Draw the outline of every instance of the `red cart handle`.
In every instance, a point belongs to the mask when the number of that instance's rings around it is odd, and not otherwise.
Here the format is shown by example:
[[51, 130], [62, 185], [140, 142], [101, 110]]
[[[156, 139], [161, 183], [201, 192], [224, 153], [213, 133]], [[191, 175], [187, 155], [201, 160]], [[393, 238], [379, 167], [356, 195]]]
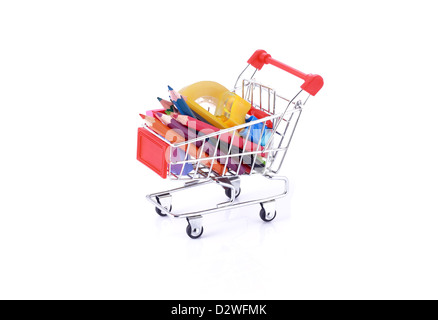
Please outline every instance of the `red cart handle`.
[[307, 92], [313, 96], [322, 88], [324, 83], [322, 77], [318, 75], [310, 74], [306, 74], [279, 61], [272, 58], [270, 54], [263, 50], [257, 50], [251, 57], [247, 62], [260, 71], [265, 64], [270, 64], [290, 73], [304, 80], [304, 82], [301, 86], [302, 89]]

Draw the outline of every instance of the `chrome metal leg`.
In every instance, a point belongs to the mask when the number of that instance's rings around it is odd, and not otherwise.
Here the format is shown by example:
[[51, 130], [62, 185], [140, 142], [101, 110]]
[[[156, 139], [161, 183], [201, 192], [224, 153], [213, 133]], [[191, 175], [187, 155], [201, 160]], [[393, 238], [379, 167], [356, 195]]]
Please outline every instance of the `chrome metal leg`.
[[169, 214], [172, 209], [172, 196], [170, 193], [166, 193], [155, 197], [156, 201], [156, 212], [161, 216], [165, 216]]
[[228, 205], [234, 202], [237, 197], [240, 193], [240, 179], [237, 175], [236, 177], [224, 178], [222, 178], [216, 179], [216, 182], [224, 188], [228, 197], [230, 198], [229, 201], [224, 202], [217, 205], [217, 207], [220, 207]]
[[[264, 221], [268, 222], [273, 220], [276, 216], [276, 200], [285, 196], [289, 191], [289, 186], [288, 179], [283, 176], [264, 175], [264, 177], [270, 180], [280, 180], [284, 182], [284, 188], [282, 193], [260, 199], [255, 199], [244, 201], [235, 201], [240, 189], [240, 177], [222, 177], [217, 179], [199, 183], [191, 182], [182, 187], [162, 192], [149, 195], [146, 198], [155, 205], [158, 214], [171, 216], [177, 218], [186, 218], [188, 222], [186, 231], [189, 236], [194, 239], [199, 238], [203, 233], [202, 216], [224, 210], [228, 208], [235, 209], [245, 206], [259, 204], [261, 207], [260, 214], [260, 218]], [[171, 212], [172, 208], [172, 196], [173, 192], [179, 192], [190, 188], [199, 187], [211, 182], [215, 182], [225, 189], [230, 191], [230, 196], [228, 201], [206, 209], [196, 211], [184, 212]]]

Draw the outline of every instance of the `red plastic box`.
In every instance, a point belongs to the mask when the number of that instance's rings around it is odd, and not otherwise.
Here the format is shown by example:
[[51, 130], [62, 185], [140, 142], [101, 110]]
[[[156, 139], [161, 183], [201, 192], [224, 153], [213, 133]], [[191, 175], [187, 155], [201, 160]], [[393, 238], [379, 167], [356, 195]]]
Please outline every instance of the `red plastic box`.
[[144, 164], [163, 178], [166, 178], [168, 174], [168, 164], [166, 160], [166, 152], [170, 152], [168, 150], [169, 144], [157, 137], [153, 134], [147, 130], [143, 128], [138, 128], [137, 160]]

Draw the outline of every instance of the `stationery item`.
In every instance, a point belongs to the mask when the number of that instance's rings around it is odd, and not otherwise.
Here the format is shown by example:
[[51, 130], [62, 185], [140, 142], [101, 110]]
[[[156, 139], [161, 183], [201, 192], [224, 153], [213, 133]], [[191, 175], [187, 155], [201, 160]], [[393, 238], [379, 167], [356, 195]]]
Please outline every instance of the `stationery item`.
[[[259, 142], [261, 146], [265, 146], [272, 134], [273, 130], [268, 128], [267, 126], [264, 127], [263, 123], [258, 123], [246, 128], [239, 133], [244, 137], [249, 136], [248, 140], [257, 144], [259, 144]], [[255, 116], [251, 116], [245, 121], [248, 122], [258, 120]]]
[[[252, 106], [248, 112], [248, 116], [249, 115], [255, 116], [257, 119], [261, 119], [269, 116], [271, 115], [263, 111]], [[274, 128], [273, 127], [272, 121], [270, 120], [266, 122], [266, 126], [270, 129]]]
[[231, 127], [239, 125], [245, 123], [245, 116], [250, 109], [251, 108], [251, 104], [233, 92], [228, 91], [223, 93], [219, 101], [214, 114], [224, 120], [226, 127]]
[[197, 131], [206, 130], [211, 130], [215, 132], [220, 130], [220, 129], [211, 125], [207, 123], [194, 118], [186, 115], [179, 115], [175, 113], [172, 113], [171, 116], [176, 120], [182, 124], [188, 127]]
[[164, 109], [168, 109], [173, 107], [174, 106], [172, 102], [165, 100], [159, 97], [157, 97], [158, 101], [160, 102]]
[[[241, 156], [242, 150], [232, 145], [230, 150], [230, 144], [221, 140], [218, 141], [216, 137], [211, 137], [207, 138], [209, 142], [214, 148], [213, 150], [217, 149], [217, 155], [221, 156], [222, 155], [228, 155], [228, 153], [236, 155], [229, 158], [227, 165], [229, 168], [237, 172], [241, 158], [243, 158], [242, 163], [239, 170], [239, 174], [250, 173], [252, 164], [255, 160], [254, 155], [247, 155]], [[261, 162], [256, 160], [255, 167], [259, 167]], [[225, 163], [227, 159], [223, 158], [220, 163]], [[197, 136], [201, 136], [203, 135], [200, 131]]]
[[[254, 168], [261, 168], [265, 167], [263, 158], [260, 157], [255, 154], [249, 154], [245, 155], [239, 155], [234, 158], [239, 162], [242, 157], [242, 165], [248, 165], [250, 168], [254, 163]], [[227, 154], [229, 150], [230, 150], [230, 154], [240, 154], [243, 152], [242, 149], [240, 149], [233, 145], [231, 147], [231, 151], [230, 148], [230, 144], [221, 140], [219, 142], [219, 146], [220, 150], [223, 150], [225, 154]], [[216, 145], [217, 141], [217, 139], [213, 138], [209, 138], [212, 144]], [[247, 171], [249, 174], [249, 167]], [[202, 136], [202, 133], [198, 133], [201, 134]]]
[[[192, 163], [186, 163], [182, 164], [170, 165], [170, 170], [173, 174], [178, 175], [188, 175], [192, 170], [193, 172], [194, 168]], [[185, 152], [182, 149], [178, 148], [173, 148], [173, 151], [171, 155], [171, 162], [175, 162], [183, 160], [189, 160], [189, 155], [186, 156]]]
[[[163, 137], [171, 143], [178, 143], [186, 141], [184, 138], [173, 130], [168, 127], [158, 120], [152, 117], [145, 116], [145, 124], [151, 129], [155, 132]], [[218, 160], [213, 160], [213, 162], [209, 160], [202, 160], [202, 158], [206, 158], [209, 156], [204, 152], [200, 152], [197, 147], [193, 143], [188, 145], [181, 145], [180, 147], [183, 151], [187, 152], [188, 148], [188, 154], [192, 157], [199, 160], [202, 164], [208, 167], [212, 166], [212, 170], [221, 175], [222, 175], [224, 171], [227, 172], [227, 169], [221, 164], [216, 161]]]
[[167, 113], [170, 114], [172, 112], [178, 112], [177, 108], [174, 106], [172, 102], [165, 100], [159, 97], [157, 97], [158, 101], [160, 102], [164, 109], [166, 114]]
[[[187, 116], [175, 114], [171, 114], [172, 117], [182, 124], [188, 127], [193, 130], [200, 131], [205, 134], [207, 134], [219, 131], [220, 129], [208, 124]], [[227, 143], [231, 143], [231, 139], [233, 145], [240, 149], [245, 150], [249, 152], [256, 151], [257, 149], [257, 144], [255, 144], [248, 139], [245, 147], [245, 139], [240, 136], [236, 133], [233, 140], [233, 133], [228, 132], [221, 135], [220, 139]], [[262, 153], [261, 154], [262, 157], [266, 156], [266, 154]], [[263, 147], [260, 147], [259, 150], [263, 150]]]
[[[207, 121], [203, 118], [197, 113], [192, 110], [193, 114], [196, 116], [193, 118], [201, 122], [208, 124], [208, 121]], [[170, 113], [169, 114], [170, 116]]]
[[[218, 145], [219, 150], [221, 150], [223, 154], [227, 154], [230, 147], [231, 139], [233, 145], [230, 152], [233, 154], [241, 154], [244, 147], [247, 152], [257, 151], [257, 145], [248, 140], [245, 145], [245, 140], [236, 134], [234, 138], [232, 133], [225, 133], [220, 136], [220, 142]], [[209, 125], [187, 116], [172, 114], [173, 118], [190, 129], [197, 133], [198, 137], [215, 132], [220, 130]], [[243, 168], [247, 174], [251, 171], [246, 165], [252, 166], [254, 162], [254, 168], [263, 168], [264, 164], [263, 159], [254, 154], [242, 156], [243, 158], [240, 172]], [[213, 137], [214, 138], [209, 138], [209, 142], [216, 147], [217, 139]], [[232, 163], [239, 163], [241, 156], [234, 157]], [[202, 130], [195, 131], [198, 128], [202, 128]], [[265, 156], [265, 154], [261, 152], [261, 156]], [[261, 145], [258, 150], [262, 150]]]
[[171, 144], [183, 142], [186, 140], [185, 139], [172, 130], [162, 123], [156, 119], [152, 117], [148, 116], [145, 116], [144, 121], [145, 119], [145, 124], [155, 132], [160, 135], [171, 143], [173, 143]]
[[[189, 130], [189, 129], [171, 117], [165, 114], [156, 114], [159, 118], [165, 125], [179, 133], [181, 132], [184, 137], [188, 140], [193, 139], [197, 137], [196, 131]], [[219, 144], [216, 150], [216, 145], [217, 139], [209, 138], [205, 140], [205, 144], [202, 140], [194, 142], [197, 148], [202, 148], [203, 151], [207, 153], [211, 156], [224, 156], [228, 154], [228, 145], [224, 147]], [[249, 173], [250, 168], [242, 164], [240, 170], [239, 167], [239, 162], [240, 158], [236, 157], [228, 157], [228, 161], [224, 158], [219, 159], [219, 163], [225, 164], [230, 169], [237, 172], [238, 168], [238, 174]], [[202, 147], [203, 143], [205, 147]]]
[[174, 90], [169, 86], [168, 86], [170, 98], [173, 103], [177, 108], [181, 114], [186, 115], [188, 115], [192, 117], [195, 117], [189, 106], [187, 105], [186, 101], [182, 98], [181, 94]]
[[210, 81], [202, 81], [186, 87], [180, 90], [180, 94], [187, 96], [187, 103], [193, 111], [197, 113], [210, 124], [218, 128], [223, 129], [245, 123], [245, 116], [252, 106], [248, 102], [218, 83]]
[[[189, 131], [189, 129], [177, 121], [175, 120], [170, 116], [166, 114], [164, 114], [156, 113], [155, 116], [164, 124], [176, 132], [187, 140], [190, 140], [196, 138], [196, 133]], [[198, 145], [199, 141], [195, 143], [199, 149], [200, 145]]]
[[154, 113], [160, 112], [163, 113], [166, 111], [163, 109], [156, 109], [154, 110], [150, 110], [146, 111], [146, 116], [153, 117], [154, 117]]

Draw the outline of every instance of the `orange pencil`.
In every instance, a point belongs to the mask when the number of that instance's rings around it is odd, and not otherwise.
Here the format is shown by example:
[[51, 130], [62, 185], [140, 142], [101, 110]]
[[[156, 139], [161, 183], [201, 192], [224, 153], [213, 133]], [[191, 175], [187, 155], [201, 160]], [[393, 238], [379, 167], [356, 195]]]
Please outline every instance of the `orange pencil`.
[[[186, 140], [176, 132], [165, 125], [160, 121], [152, 117], [145, 116], [144, 120], [145, 120], [146, 125], [158, 134], [162, 136], [173, 144], [183, 142]], [[213, 161], [213, 166], [211, 160], [202, 160], [202, 158], [206, 158], [209, 156], [204, 152], [201, 153], [199, 149], [192, 143], [188, 147], [190, 156], [196, 159], [201, 159], [200, 163], [208, 167], [212, 166], [212, 170], [221, 175], [224, 173], [224, 166], [216, 160]], [[187, 145], [183, 145], [178, 148], [187, 151]], [[227, 172], [227, 168], [225, 168], [225, 173]]]

